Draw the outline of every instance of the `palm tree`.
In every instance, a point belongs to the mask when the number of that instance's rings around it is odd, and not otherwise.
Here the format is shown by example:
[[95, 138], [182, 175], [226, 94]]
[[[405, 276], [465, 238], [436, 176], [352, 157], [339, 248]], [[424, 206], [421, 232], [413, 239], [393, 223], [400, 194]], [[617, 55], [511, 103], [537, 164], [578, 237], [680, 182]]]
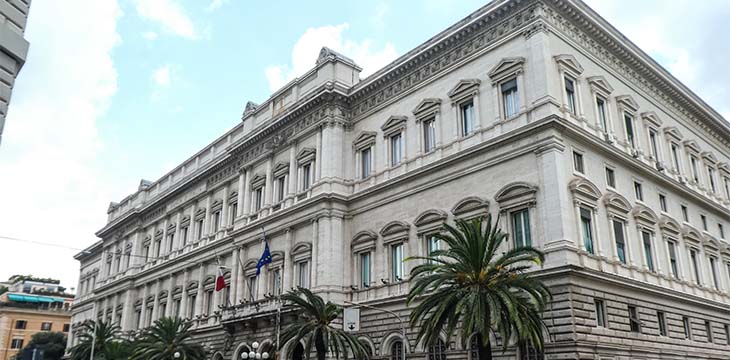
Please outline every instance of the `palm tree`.
[[108, 360], [127, 359], [130, 351], [124, 352], [123, 350], [128, 348], [128, 342], [121, 337], [121, 330], [119, 326], [115, 324], [101, 320], [96, 321], [92, 320], [88, 320], [81, 325], [81, 333], [79, 336], [79, 343], [71, 348], [69, 357], [73, 360], [85, 360], [90, 358], [93, 344], [95, 358]]
[[325, 302], [320, 296], [312, 293], [308, 288], [298, 288], [281, 296], [282, 301], [290, 303], [293, 308], [293, 312], [298, 315], [294, 323], [285, 328], [282, 332], [279, 347], [293, 339], [293, 344], [297, 344], [304, 338], [306, 345], [304, 352], [308, 360], [311, 353], [312, 346], [314, 346], [318, 360], [324, 360], [329, 350], [339, 359], [340, 353], [347, 359], [349, 349], [356, 359], [363, 359], [366, 355], [365, 347], [355, 336], [332, 324], [340, 315], [344, 311], [341, 307], [329, 301]]
[[550, 297], [547, 287], [526, 271], [534, 265], [541, 265], [544, 260], [543, 252], [529, 246], [516, 248], [500, 253], [500, 247], [508, 236], [498, 228], [498, 220], [493, 225], [491, 216], [487, 216], [485, 225], [481, 217], [469, 221], [457, 219], [455, 227], [445, 224], [444, 233], [434, 235], [437, 240], [442, 241], [447, 245], [446, 250], [437, 250], [425, 257], [412, 257], [427, 261], [415, 267], [411, 274], [411, 287], [407, 299], [409, 305], [419, 301], [410, 316], [411, 326], [421, 325], [416, 341], [423, 341], [427, 344], [435, 344], [443, 331], [449, 338], [459, 326], [463, 346], [472, 335], [476, 336], [479, 360], [492, 360], [490, 335], [500, 335], [505, 350], [511, 338], [521, 345], [526, 344], [540, 349], [544, 346], [543, 331], [545, 327], [540, 315]]
[[173, 359], [176, 352], [180, 354], [180, 359], [185, 360], [204, 360], [206, 356], [206, 350], [199, 344], [193, 344], [191, 341], [191, 334], [189, 330], [192, 324], [179, 318], [164, 317], [159, 319], [150, 327], [145, 329], [136, 343], [134, 351], [131, 357], [132, 360], [152, 360]]

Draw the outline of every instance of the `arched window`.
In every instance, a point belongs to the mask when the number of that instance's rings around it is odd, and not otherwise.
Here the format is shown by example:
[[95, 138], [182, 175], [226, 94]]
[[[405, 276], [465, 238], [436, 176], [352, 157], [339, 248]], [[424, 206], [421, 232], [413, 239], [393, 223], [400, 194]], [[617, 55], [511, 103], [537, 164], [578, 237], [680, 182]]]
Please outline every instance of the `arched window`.
[[304, 358], [304, 348], [302, 344], [298, 343], [296, 347], [294, 349], [291, 354], [291, 359], [289, 360], [303, 360]]
[[390, 360], [404, 360], [403, 357], [403, 342], [399, 340], [397, 340], [392, 343], [390, 351]]
[[428, 360], [446, 360], [446, 352], [445, 354], [446, 347], [444, 342], [440, 338], [436, 343], [429, 346], [428, 349]]

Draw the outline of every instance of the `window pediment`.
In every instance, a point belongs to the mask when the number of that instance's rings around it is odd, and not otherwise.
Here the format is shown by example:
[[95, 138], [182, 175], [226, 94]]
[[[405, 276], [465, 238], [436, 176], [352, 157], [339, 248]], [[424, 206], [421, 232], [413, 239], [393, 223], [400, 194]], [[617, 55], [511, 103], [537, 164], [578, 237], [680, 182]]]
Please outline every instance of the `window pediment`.
[[591, 76], [586, 79], [589, 84], [594, 92], [602, 93], [607, 96], [615, 90], [606, 79], [602, 76]]
[[414, 224], [417, 228], [418, 233], [420, 234], [424, 232], [434, 231], [440, 229], [448, 218], [448, 214], [442, 210], [436, 209], [430, 209], [423, 212], [416, 217], [414, 221]]
[[708, 151], [706, 151], [701, 153], [702, 158], [707, 162], [713, 165], [717, 163], [718, 160], [717, 159], [712, 152]]
[[685, 140], [683, 143], [685, 147], [699, 154], [701, 151], [700, 147], [699, 146], [696, 141], [692, 140]]
[[155, 240], [158, 240], [162, 238], [163, 232], [162, 230], [157, 230], [155, 233]]
[[706, 248], [710, 250], [718, 251], [723, 248], [722, 247], [722, 246], [718, 240], [713, 236], [709, 234], [704, 234], [703, 238], [703, 244]]
[[206, 212], [204, 208], [200, 208], [196, 211], [195, 216], [195, 218], [196, 220], [200, 220], [204, 218]]
[[216, 199], [211, 205], [211, 211], [216, 211], [221, 209], [222, 207], [222, 200], [220, 199]]
[[196, 292], [197, 290], [198, 285], [198, 281], [192, 281], [188, 283], [186, 290], [189, 292]]
[[478, 93], [481, 80], [477, 79], [461, 79], [447, 94], [452, 101], [459, 101], [463, 99], [468, 97], [473, 96]]
[[275, 268], [276, 267], [280, 267], [283, 265], [284, 257], [284, 252], [280, 251], [271, 251], [271, 257], [272, 259], [271, 266]]
[[522, 206], [533, 206], [536, 202], [536, 194], [538, 190], [538, 186], [525, 182], [513, 182], [502, 187], [495, 196], [495, 200], [499, 203], [500, 208], [503, 210], [507, 210], [511, 208]]
[[299, 262], [311, 258], [312, 250], [312, 244], [309, 242], [302, 242], [295, 244], [291, 251], [291, 254], [294, 262]]
[[297, 155], [296, 159], [299, 164], [303, 164], [314, 161], [316, 154], [316, 153], [315, 149], [307, 147], [300, 150]]
[[364, 131], [359, 134], [354, 142], [354, 146], [358, 151], [374, 144], [376, 139], [377, 133], [369, 131]]
[[685, 239], [700, 245], [702, 237], [699, 231], [693, 227], [685, 223], [682, 227], [682, 235]]
[[722, 162], [717, 164], [719, 170], [723, 172], [726, 175], [730, 175], [730, 166], [728, 163]]
[[229, 202], [231, 201], [236, 202], [235, 200], [237, 199], [238, 193], [237, 191], [234, 191], [230, 193], [229, 198]]
[[523, 72], [525, 57], [510, 57], [501, 59], [499, 63], [492, 68], [487, 74], [494, 86], [495, 85], [511, 77], [513, 77]]
[[668, 127], [663, 130], [666, 136], [670, 137], [678, 141], [681, 141], [683, 137], [682, 135], [676, 127], [672, 126]]
[[289, 165], [288, 163], [278, 162], [274, 167], [272, 171], [274, 176], [276, 178], [287, 175], [289, 170]]
[[642, 112], [640, 115], [644, 122], [648, 125], [650, 125], [659, 128], [662, 126], [662, 122], [659, 118], [654, 111], [649, 111], [647, 112]]
[[637, 221], [646, 225], [653, 225], [658, 222], [658, 218], [654, 211], [647, 207], [640, 204], [638, 204], [633, 207], [632, 214]]
[[632, 209], [632, 207], [627, 199], [623, 196], [613, 191], [608, 190], [604, 196], [603, 199], [604, 204], [610, 212], [614, 212], [622, 214], [628, 214]]
[[659, 225], [661, 230], [669, 234], [678, 235], [682, 233], [682, 229], [678, 222], [672, 218], [666, 215], [661, 215], [659, 221]]
[[562, 69], [575, 76], [578, 76], [583, 73], [584, 69], [573, 55], [569, 54], [561, 54], [554, 56], [554, 59]]
[[416, 118], [417, 121], [424, 118], [432, 115], [439, 112], [441, 106], [442, 100], [438, 98], [425, 98], [414, 108], [412, 112]]
[[386, 136], [394, 133], [400, 131], [406, 127], [407, 120], [407, 116], [398, 115], [390, 116], [382, 126], [381, 129]]
[[638, 103], [637, 103], [631, 95], [620, 95], [622, 96], [617, 96], [616, 99], [617, 103], [621, 105], [627, 110], [634, 112], [638, 111], [639, 107]]
[[375, 248], [378, 235], [372, 231], [368, 230], [364, 230], [357, 233], [353, 238], [351, 242], [351, 247], [352, 251], [356, 253], [365, 251], [371, 249]]
[[575, 177], [569, 184], [569, 188], [573, 193], [575, 200], [594, 207], [597, 205], [597, 201], [601, 198], [601, 193], [597, 186], [588, 180], [584, 178], [580, 177]]
[[486, 214], [488, 210], [489, 205], [489, 201], [475, 196], [471, 196], [463, 199], [456, 203], [452, 209], [451, 208], [451, 213], [457, 216], [461, 216], [476, 215], [480, 213]]
[[383, 238], [384, 243], [389, 243], [394, 241], [401, 240], [407, 241], [410, 229], [410, 225], [402, 221], [392, 221], [383, 226], [384, 227], [380, 230], [380, 234]]
[[255, 189], [264, 185], [266, 178], [263, 174], [257, 174], [252, 177], [250, 181], [252, 189]]

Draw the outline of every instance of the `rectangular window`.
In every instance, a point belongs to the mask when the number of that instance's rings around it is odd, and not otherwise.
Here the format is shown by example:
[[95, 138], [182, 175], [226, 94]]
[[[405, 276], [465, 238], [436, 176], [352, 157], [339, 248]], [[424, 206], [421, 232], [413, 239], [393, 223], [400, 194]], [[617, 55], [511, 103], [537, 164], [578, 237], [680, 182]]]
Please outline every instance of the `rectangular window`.
[[643, 201], [643, 190], [642, 185], [640, 182], [636, 182], [635, 180], [634, 184], [635, 194], [636, 199], [640, 201]]
[[206, 292], [206, 305], [205, 303], [206, 310], [206, 314], [211, 315], [213, 314], [214, 306], [214, 294], [213, 290], [209, 290], [207, 291]]
[[157, 239], [156, 241], [155, 239], [155, 244], [154, 248], [155, 252], [155, 257], [158, 258], [160, 257], [161, 249], [162, 245], [162, 241], [161, 239]]
[[641, 330], [641, 323], [638, 314], [637, 308], [634, 306], [629, 305], [628, 308], [629, 317], [630, 325], [631, 332], [634, 332], [639, 333]]
[[690, 160], [691, 168], [693, 179], [695, 183], [699, 183], [699, 174], [697, 162], [698, 162], [697, 158], [694, 156], [690, 156]]
[[202, 239], [203, 235], [203, 230], [204, 220], [202, 219], [196, 221], [196, 225], [197, 235], [196, 239], [198, 240]]
[[390, 137], [390, 146], [391, 154], [390, 152], [391, 157], [390, 158], [391, 166], [396, 166], [401, 162], [402, 158], [402, 134], [398, 133]]
[[617, 219], [613, 219], [612, 221], [616, 248], [618, 260], [625, 264], [626, 264], [626, 245], [624, 227], [624, 222]]
[[177, 298], [179, 299], [175, 299], [173, 303], [173, 313], [174, 317], [180, 317], [181, 303], [181, 299]]
[[598, 119], [601, 126], [603, 130], [607, 133], [608, 131], [607, 117], [606, 108], [606, 103], [605, 99], [600, 97], [596, 97], [596, 106]]
[[23, 345], [24, 339], [12, 339], [11, 344], [11, 349], [22, 349], [23, 347]]
[[271, 282], [272, 289], [272, 293], [276, 296], [277, 296], [281, 295], [282, 287], [282, 281], [281, 270], [282, 269], [279, 268], [272, 270], [272, 284]]
[[427, 247], [428, 257], [432, 256], [435, 251], [441, 250], [441, 243], [439, 239], [434, 236], [427, 236]]
[[689, 319], [687, 316], [683, 316], [682, 318], [683, 328], [685, 339], [691, 339], [691, 324]]
[[188, 303], [187, 314], [186, 314], [188, 318], [192, 318], [195, 314], [195, 311], [197, 296], [194, 294], [190, 295], [189, 294]]
[[172, 252], [174, 247], [174, 233], [172, 233], [167, 236], [167, 244], [168, 250], [167, 248], [168, 253]]
[[713, 193], [716, 193], [716, 185], [714, 175], [714, 168], [713, 168], [710, 166], [708, 166], [707, 169], [708, 179], [710, 186], [710, 188]]
[[[308, 190], [310, 188], [312, 181], [312, 163], [308, 163], [303, 165], [302, 166], [302, 188], [301, 186], [302, 191]], [[370, 161], [370, 157], [368, 155], [368, 169], [370, 168], [369, 161]]]
[[691, 248], [690, 253], [690, 257], [692, 264], [695, 278], [695, 282], [699, 285], [703, 284], [702, 283], [700, 273], [699, 261], [697, 253], [697, 250]]
[[70, 331], [70, 324], [63, 324], [63, 326], [62, 331], [67, 333], [68, 332]]
[[662, 194], [658, 194], [659, 198], [660, 207], [661, 211], [666, 212], [667, 212], [667, 207], [666, 196]]
[[579, 173], [584, 174], [584, 167], [583, 156], [580, 152], [573, 151], [574, 170]]
[[462, 104], [460, 108], [461, 109], [462, 131], [462, 136], [465, 136], [473, 132], [475, 127], [475, 112], [474, 105], [473, 101], [469, 101], [469, 102]]
[[726, 344], [729, 345], [730, 345], [730, 327], [728, 324], [724, 324], [726, 325], [723, 325], [724, 331], [726, 338]]
[[360, 267], [361, 285], [365, 288], [370, 287], [371, 279], [371, 252], [365, 252], [360, 254]]
[[702, 227], [704, 231], [708, 231], [707, 219], [705, 215], [700, 215], [701, 219]]
[[705, 324], [705, 328], [707, 336], [707, 341], [708, 343], [712, 343], [714, 342], [713, 335], [712, 326], [710, 321], [706, 319]]
[[668, 247], [670, 266], [673, 277], [677, 279], [679, 278], [678, 271], [678, 263], [677, 256], [676, 243], [672, 241], [667, 242], [668, 246]]
[[[234, 201], [229, 207], [229, 218], [228, 225], [232, 225], [234, 223], [237, 216], [238, 203]], [[182, 229], [186, 231], [188, 229]], [[184, 239], [183, 242], [184, 244]]]
[[423, 135], [424, 153], [427, 153], [431, 151], [435, 148], [436, 140], [435, 118], [431, 118], [423, 121]]
[[263, 207], [264, 195], [264, 190], [263, 186], [262, 186], [255, 189], [254, 190], [254, 197], [253, 195], [254, 201], [253, 203], [254, 207], [254, 212], [258, 212]]
[[712, 277], [713, 281], [713, 286], [714, 284], [715, 289], [719, 289], [719, 280], [717, 270], [717, 259], [714, 257], [709, 257], [709, 263]]
[[399, 281], [403, 279], [403, 275], [404, 271], [403, 266], [403, 244], [399, 244], [391, 246], [392, 281]]
[[726, 198], [730, 198], [730, 179], [726, 178], [728, 177], [723, 177], [723, 183], [725, 191]]
[[309, 270], [309, 261], [302, 261], [297, 264], [297, 273], [298, 277], [297, 280], [297, 284], [299, 287], [308, 288], [309, 286], [310, 273]]
[[603, 300], [595, 299], [594, 302], [595, 306], [596, 318], [596, 325], [600, 327], [607, 327], [606, 320], [605, 306]]
[[253, 275], [255, 276], [249, 276], [247, 280], [249, 293], [249, 299], [253, 300], [257, 299], [257, 276]]
[[41, 331], [51, 331], [52, 325], [52, 323], [48, 322], [42, 322], [41, 327]]
[[725, 236], [723, 224], [719, 223], [718, 224], [718, 231], [721, 239], [725, 239]]
[[613, 188], [617, 187], [616, 186], [615, 179], [615, 172], [612, 168], [606, 167], [605, 169], [607, 186]]
[[217, 232], [220, 228], [221, 222], [221, 211], [219, 210], [213, 214], [213, 233]]
[[653, 255], [652, 244], [652, 239], [653, 235], [650, 231], [642, 230], [642, 240], [645, 258], [645, 262], [647, 267], [650, 271], [654, 271]]
[[671, 148], [672, 158], [675, 169], [679, 175], [680, 173], [681, 175], [681, 170], [679, 156], [679, 149], [677, 144], [675, 143], [671, 143]]
[[278, 203], [283, 201], [286, 193], [286, 178], [285, 176], [281, 176], [276, 179], [276, 202]]
[[372, 169], [372, 151], [370, 147], [367, 148], [360, 151], [361, 158], [361, 178], [365, 179], [370, 176]]
[[629, 143], [632, 148], [636, 148], [635, 138], [634, 131], [634, 123], [633, 125], [634, 120], [632, 116], [626, 113], [625, 112], [624, 117], [626, 136], [627, 142]]
[[662, 336], [667, 336], [667, 329], [666, 320], [664, 312], [657, 312], [657, 319], [658, 323], [659, 333]]
[[15, 327], [15, 329], [26, 329], [27, 323], [27, 321], [23, 320], [16, 320]]
[[685, 205], [681, 205], [681, 208], [683, 220], [685, 222], [689, 222], [689, 218], [688, 211], [687, 207]]
[[658, 134], [656, 130], [650, 127], [649, 132], [649, 141], [651, 155], [656, 161], [660, 161], [659, 156], [658, 142], [657, 140]]
[[524, 209], [512, 213], [513, 228], [514, 234], [515, 247], [532, 246], [531, 239], [531, 233], [529, 215], [529, 209]]
[[518, 112], [519, 107], [518, 102], [518, 90], [516, 78], [501, 84], [501, 88], [505, 118], [509, 118], [516, 115]]
[[189, 228], [190, 227], [185, 227], [181, 229], [181, 245], [184, 246], [186, 245], [188, 236]]
[[576, 107], [576, 102], [575, 83], [573, 79], [566, 77], [564, 78], [565, 86], [565, 92], [567, 104], [568, 111], [573, 114], [577, 114]]
[[580, 208], [580, 214], [581, 226], [582, 230], [583, 242], [585, 249], [588, 253], [592, 254], [594, 253], [593, 246], [592, 221], [591, 211], [584, 208]]

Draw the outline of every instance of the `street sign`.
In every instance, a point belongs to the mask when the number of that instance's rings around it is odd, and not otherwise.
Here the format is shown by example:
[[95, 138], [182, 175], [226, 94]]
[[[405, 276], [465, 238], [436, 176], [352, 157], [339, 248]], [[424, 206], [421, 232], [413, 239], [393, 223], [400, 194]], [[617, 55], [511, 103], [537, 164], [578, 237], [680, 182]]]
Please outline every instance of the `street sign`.
[[345, 308], [343, 316], [344, 320], [343, 322], [344, 330], [347, 332], [358, 332], [360, 329], [360, 308]]

